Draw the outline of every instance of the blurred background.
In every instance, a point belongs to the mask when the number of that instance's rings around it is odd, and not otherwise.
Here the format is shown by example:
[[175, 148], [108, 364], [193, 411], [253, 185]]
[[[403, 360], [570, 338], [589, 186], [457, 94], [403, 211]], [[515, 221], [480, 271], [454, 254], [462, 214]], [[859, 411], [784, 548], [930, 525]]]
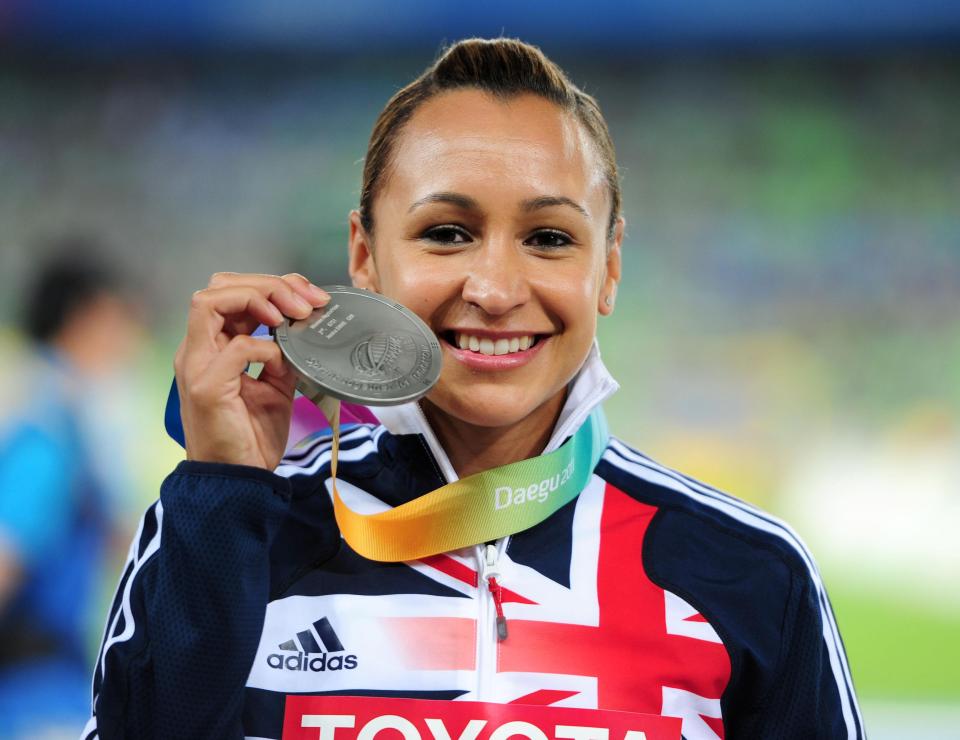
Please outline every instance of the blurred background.
[[[128, 3], [115, 0], [6, 0], [0, 7], [0, 436], [9, 445], [28, 418], [55, 418], [52, 401], [63, 395], [84, 441], [73, 452], [98, 481], [96, 532], [109, 555], [95, 570], [98, 597], [77, 605], [89, 663], [126, 548], [140, 513], [183, 454], [163, 431], [163, 411], [190, 295], [218, 270], [304, 273], [319, 283], [346, 281], [347, 212], [357, 204], [363, 155], [373, 120], [389, 96], [428, 65], [445, 42], [468, 36], [510, 35], [537, 44], [602, 104], [618, 149], [628, 226], [624, 279], [614, 316], [601, 323], [601, 351], [623, 388], [607, 406], [613, 432], [649, 454], [787, 518], [816, 554], [834, 605], [871, 738], [960, 738], [960, 142], [960, 4], [944, 0], [855, 3], [738, 0], [519, 3], [493, 1], [469, 7], [432, 0], [320, 4], [301, 0]], [[121, 279], [101, 286], [119, 312], [86, 315], [79, 325], [109, 327], [101, 341], [112, 361], [87, 373], [62, 363], [52, 376], [36, 369], [50, 358], [31, 349], [29, 295], [41, 267], [80, 255]], [[51, 450], [53, 431], [36, 448]]]

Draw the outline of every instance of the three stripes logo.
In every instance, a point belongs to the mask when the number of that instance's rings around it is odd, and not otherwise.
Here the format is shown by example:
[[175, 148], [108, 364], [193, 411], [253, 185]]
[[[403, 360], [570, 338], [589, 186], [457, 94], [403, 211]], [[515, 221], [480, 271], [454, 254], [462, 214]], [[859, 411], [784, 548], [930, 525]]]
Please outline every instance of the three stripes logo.
[[279, 644], [278, 648], [286, 654], [275, 653], [268, 655], [267, 662], [270, 667], [279, 670], [322, 672], [355, 669], [357, 665], [357, 655], [342, 655], [346, 650], [328, 619], [324, 617], [312, 624], [312, 628], [297, 632], [296, 637]]

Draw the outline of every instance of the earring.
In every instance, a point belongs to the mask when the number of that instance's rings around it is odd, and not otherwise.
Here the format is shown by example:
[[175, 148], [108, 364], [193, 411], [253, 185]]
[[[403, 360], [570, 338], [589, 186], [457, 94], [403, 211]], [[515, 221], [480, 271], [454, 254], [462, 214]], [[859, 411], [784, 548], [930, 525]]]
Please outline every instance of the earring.
[[605, 301], [605, 305], [609, 307], [613, 305], [613, 302], [611, 296], [606, 296], [604, 300]]

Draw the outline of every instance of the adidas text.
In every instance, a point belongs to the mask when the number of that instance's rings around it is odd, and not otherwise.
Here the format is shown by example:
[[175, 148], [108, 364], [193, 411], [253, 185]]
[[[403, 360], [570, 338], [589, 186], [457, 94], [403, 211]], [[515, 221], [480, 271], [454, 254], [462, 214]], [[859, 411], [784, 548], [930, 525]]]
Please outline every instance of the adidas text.
[[357, 656], [352, 654], [348, 655], [329, 655], [325, 653], [312, 657], [308, 654], [300, 653], [283, 655], [276, 653], [268, 655], [267, 660], [268, 665], [272, 668], [280, 670], [322, 672], [354, 669], [358, 666]]

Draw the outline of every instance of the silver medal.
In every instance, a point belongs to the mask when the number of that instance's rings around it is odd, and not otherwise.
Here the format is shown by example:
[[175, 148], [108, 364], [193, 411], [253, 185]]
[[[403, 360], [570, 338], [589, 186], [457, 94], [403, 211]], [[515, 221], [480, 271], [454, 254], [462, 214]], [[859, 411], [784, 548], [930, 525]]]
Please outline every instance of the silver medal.
[[322, 286], [331, 297], [331, 301], [304, 320], [286, 320], [272, 332], [286, 360], [298, 377], [298, 391], [316, 401], [323, 395], [349, 402], [372, 406], [395, 405], [418, 399], [436, 383], [440, 374], [442, 358], [439, 342], [428, 326], [409, 309], [379, 294], [348, 286]]

